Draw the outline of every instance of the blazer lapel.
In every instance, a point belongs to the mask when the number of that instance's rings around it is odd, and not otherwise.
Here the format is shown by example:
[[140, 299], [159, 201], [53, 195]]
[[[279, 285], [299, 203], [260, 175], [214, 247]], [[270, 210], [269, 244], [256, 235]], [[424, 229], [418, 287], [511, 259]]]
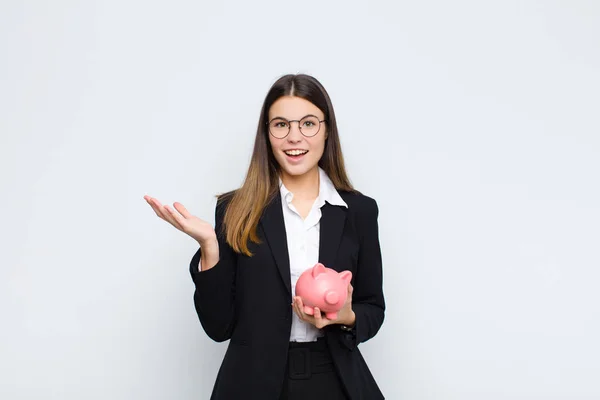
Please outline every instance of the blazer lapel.
[[273, 199], [266, 207], [260, 220], [265, 236], [274, 258], [281, 277], [285, 286], [292, 298], [291, 287], [291, 282], [289, 256], [287, 244], [287, 238], [282, 208], [281, 197], [278, 192]]
[[[260, 220], [261, 225], [266, 239], [273, 255], [276, 265], [283, 282], [291, 297], [292, 295], [289, 257], [289, 253], [281, 200], [281, 196], [278, 193], [266, 207]], [[338, 266], [334, 264], [344, 228], [346, 216], [346, 212], [344, 208], [326, 203], [321, 209], [322, 214], [320, 222], [319, 249], [319, 261], [327, 267], [341, 272], [344, 266]]]
[[338, 266], [334, 264], [341, 240], [346, 218], [346, 212], [344, 208], [340, 206], [335, 206], [327, 203], [321, 208], [322, 214], [320, 222], [319, 255], [319, 261], [327, 267], [339, 271], [343, 271], [343, 266]]

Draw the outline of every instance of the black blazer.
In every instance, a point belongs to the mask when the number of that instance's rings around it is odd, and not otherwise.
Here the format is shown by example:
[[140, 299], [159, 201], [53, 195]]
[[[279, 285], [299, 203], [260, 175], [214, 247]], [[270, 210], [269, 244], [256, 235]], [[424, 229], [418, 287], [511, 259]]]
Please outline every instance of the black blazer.
[[[208, 336], [218, 342], [230, 340], [212, 392], [211, 400], [231, 400], [244, 399], [277, 400], [283, 386], [292, 318], [292, 297], [288, 249], [281, 200], [279, 192], [267, 206], [260, 220], [257, 231], [261, 244], [249, 243], [252, 257], [236, 253], [226, 242], [221, 229], [227, 201], [218, 201], [215, 214], [215, 224], [220, 250], [220, 260], [212, 269], [198, 272], [201, 249], [196, 252], [190, 263], [190, 272], [195, 285], [194, 302], [199, 319]], [[378, 206], [374, 199], [357, 193], [339, 192], [349, 208], [325, 204], [322, 208], [320, 227], [319, 262], [338, 271], [352, 270], [353, 299], [352, 306], [356, 316], [356, 323], [352, 332], [343, 331], [337, 323], [324, 328], [326, 339], [336, 368], [351, 400], [375, 400], [384, 398], [370, 372], [357, 346], [375, 336], [384, 321], [385, 306], [382, 285], [382, 262], [378, 232]]]

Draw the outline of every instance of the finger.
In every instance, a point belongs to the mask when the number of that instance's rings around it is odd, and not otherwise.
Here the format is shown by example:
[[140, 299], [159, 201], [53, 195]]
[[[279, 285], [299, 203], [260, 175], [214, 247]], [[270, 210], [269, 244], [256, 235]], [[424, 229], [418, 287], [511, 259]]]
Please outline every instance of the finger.
[[178, 229], [182, 231], [183, 231], [183, 227], [177, 219], [178, 216], [176, 211], [171, 208], [170, 206], [166, 205], [162, 207], [162, 209], [165, 216], [168, 222], [169, 222]]
[[294, 308], [296, 313], [301, 320], [305, 320], [306, 316], [302, 309], [299, 305], [297, 298], [294, 302]]
[[304, 306], [302, 298], [299, 296], [296, 297], [296, 302], [297, 306], [301, 313], [304, 319], [305, 320], [311, 316], [307, 314], [306, 313], [304, 310]]
[[300, 317], [300, 315], [298, 311], [297, 304], [297, 299], [295, 296], [292, 301], [292, 307], [294, 312]]
[[306, 313], [305, 311], [305, 307], [304, 305], [301, 297], [297, 297], [297, 306], [300, 313], [303, 321], [311, 323], [314, 323], [314, 319], [311, 315]]
[[320, 309], [318, 307], [314, 307], [314, 317], [316, 322], [321, 322], [323, 318], [322, 317]]
[[144, 196], [144, 197], [149, 203], [154, 205], [159, 208], [163, 207], [159, 200], [150, 196]]
[[300, 316], [298, 314], [298, 312], [296, 308], [294, 301], [293, 303], [291, 303], [292, 310], [299, 318]]
[[175, 224], [170, 211], [164, 207], [169, 207], [167, 206], [163, 206], [158, 200], [154, 198], [149, 198], [149, 202], [159, 217], [167, 222], [168, 222], [175, 226], [175, 227], [179, 229], [179, 227]]
[[166, 220], [164, 216], [162, 214], [160, 210], [162, 206], [159, 201], [149, 196], [144, 196], [144, 197], [148, 203], [152, 208], [158, 217], [162, 219]]
[[192, 216], [185, 207], [181, 203], [177, 202], [173, 203], [174, 208], [183, 216], [183, 218], [187, 219], [191, 217], [193, 217]]
[[163, 206], [161, 202], [156, 199], [149, 196], [148, 196], [147, 200], [153, 208], [158, 215], [163, 219], [173, 224], [172, 212], [168, 209], [168, 205]]
[[328, 320], [322, 317], [320, 309], [316, 306], [314, 309], [314, 325], [318, 328], [320, 329], [329, 324]]
[[177, 211], [169, 206], [165, 206], [171, 217], [175, 220], [178, 225], [182, 228], [185, 226], [186, 222], [184, 217]]

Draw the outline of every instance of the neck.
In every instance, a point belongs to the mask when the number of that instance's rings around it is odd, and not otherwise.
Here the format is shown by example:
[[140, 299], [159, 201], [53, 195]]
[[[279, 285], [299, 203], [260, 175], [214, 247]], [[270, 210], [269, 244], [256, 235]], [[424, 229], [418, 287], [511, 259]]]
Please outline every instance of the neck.
[[295, 198], [304, 199], [309, 199], [311, 200], [317, 198], [319, 193], [319, 174], [318, 165], [314, 168], [302, 175], [296, 176], [288, 175], [285, 171], [281, 170], [281, 178], [283, 183], [288, 190], [293, 193]]

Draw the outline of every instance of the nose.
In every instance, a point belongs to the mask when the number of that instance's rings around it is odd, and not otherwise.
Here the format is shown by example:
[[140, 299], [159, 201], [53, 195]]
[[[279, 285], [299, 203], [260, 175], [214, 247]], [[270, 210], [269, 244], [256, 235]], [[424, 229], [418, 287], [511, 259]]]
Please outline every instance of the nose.
[[300, 128], [300, 122], [298, 121], [294, 121], [290, 122], [290, 131], [287, 137], [288, 141], [295, 142], [297, 142], [301, 140], [303, 135], [300, 131], [299, 126]]

